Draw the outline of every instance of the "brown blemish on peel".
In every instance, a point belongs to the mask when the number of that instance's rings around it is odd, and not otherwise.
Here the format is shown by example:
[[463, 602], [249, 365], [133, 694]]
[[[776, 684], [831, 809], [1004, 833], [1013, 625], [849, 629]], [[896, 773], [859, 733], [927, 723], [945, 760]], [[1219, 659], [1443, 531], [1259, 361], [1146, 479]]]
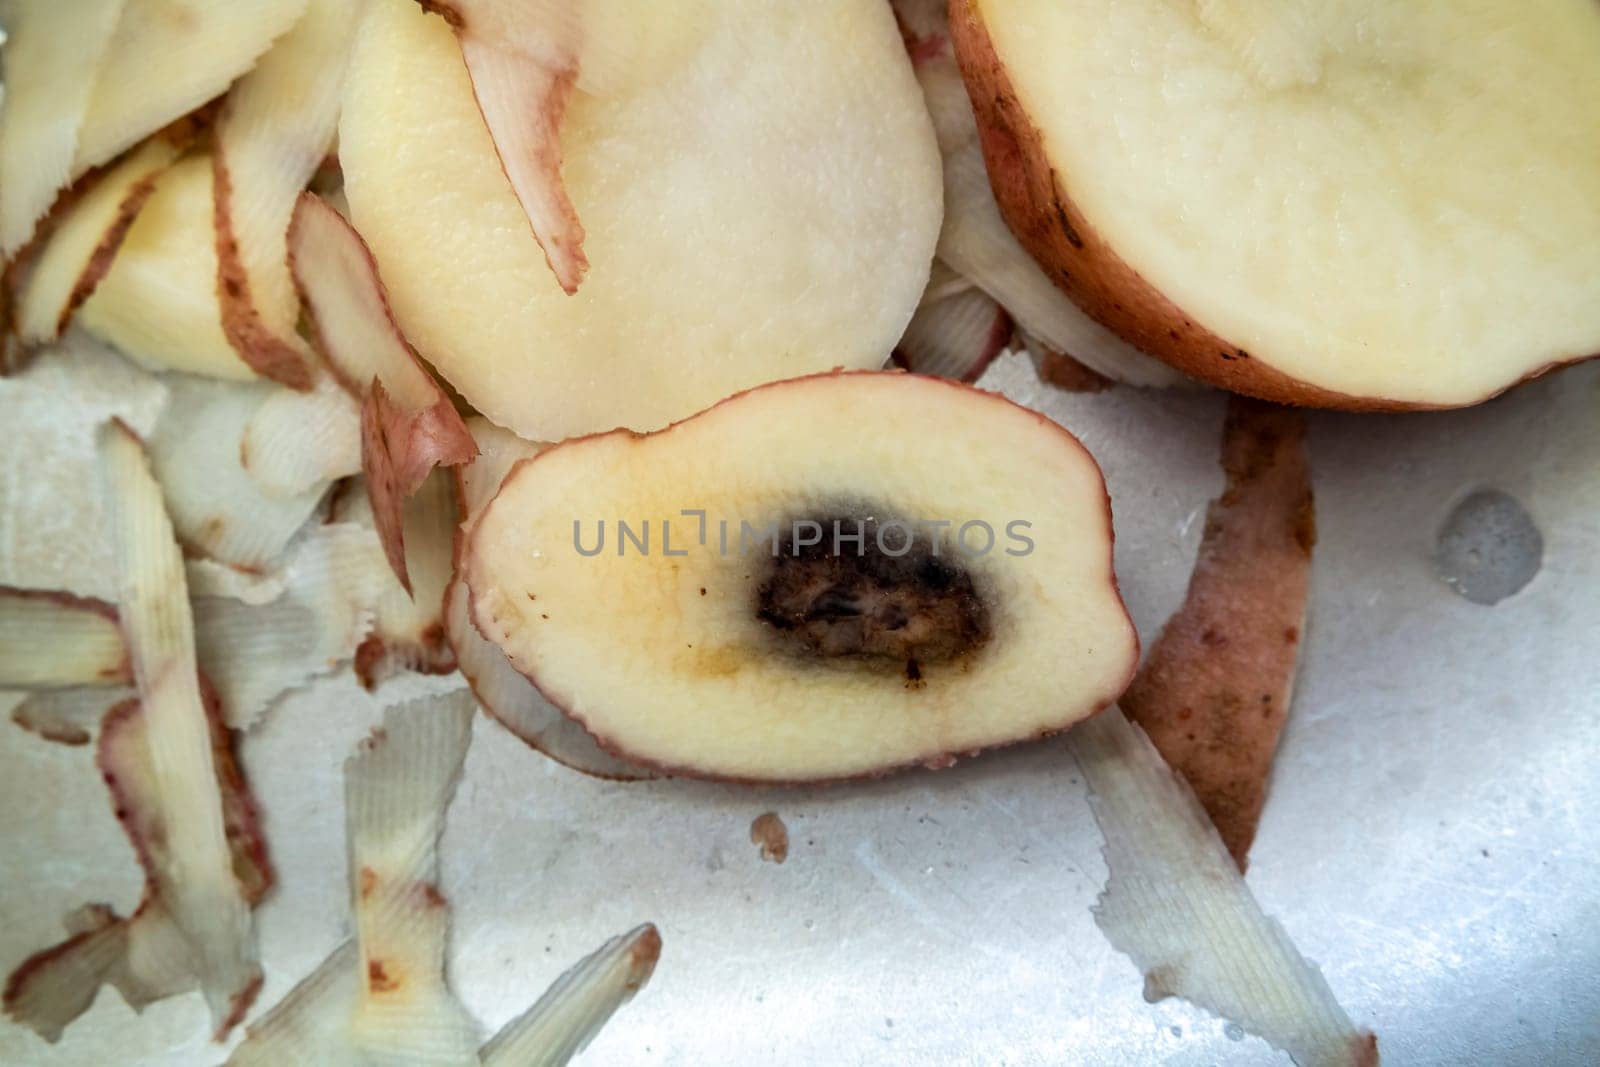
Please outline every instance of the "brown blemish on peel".
[[[757, 591], [755, 614], [788, 649], [808, 659], [825, 662], [867, 663], [901, 672], [909, 683], [921, 683], [928, 665], [950, 663], [970, 656], [988, 642], [993, 631], [988, 608], [953, 548], [940, 553], [937, 545], [919, 535], [900, 556], [882, 550], [904, 546], [909, 527], [880, 526], [876, 519], [827, 517], [815, 520], [823, 532], [817, 545], [796, 544], [791, 526]], [[863, 534], [860, 546], [850, 539], [858, 529]], [[835, 545], [834, 530], [844, 535]]]
[[377, 993], [385, 993], [392, 992], [398, 988], [400, 984], [399, 980], [389, 974], [383, 961], [375, 958], [368, 961], [367, 970], [367, 987], [370, 992]]
[[767, 812], [757, 817], [751, 824], [750, 833], [751, 842], [759, 846], [761, 858], [766, 861], [782, 864], [787, 859], [789, 844], [787, 827], [775, 812]]

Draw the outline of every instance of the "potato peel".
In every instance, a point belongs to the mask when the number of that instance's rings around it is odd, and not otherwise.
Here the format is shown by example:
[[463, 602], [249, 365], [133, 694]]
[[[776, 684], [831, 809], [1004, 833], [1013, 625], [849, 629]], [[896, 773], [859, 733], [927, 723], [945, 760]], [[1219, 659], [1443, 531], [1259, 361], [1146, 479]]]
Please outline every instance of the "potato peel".
[[57, 591], [29, 590], [0, 586], [0, 688], [47, 689], [130, 683], [134, 675], [114, 605]]
[[208, 716], [198, 683], [193, 620], [188, 600], [182, 558], [151, 462], [137, 436], [115, 420], [102, 429], [99, 440], [103, 477], [117, 547], [119, 608], [146, 723], [156, 815], [164, 824], [157, 878], [174, 921], [193, 955], [216, 1033], [224, 1036], [247, 1007], [261, 981], [250, 914], [250, 887], [242, 881], [232, 859], [224, 809], [216, 785], [226, 770], [219, 765]]
[[660, 953], [660, 935], [649, 923], [611, 940], [562, 975], [538, 1002], [477, 1049], [477, 1026], [448, 989], [442, 970], [450, 906], [438, 888], [438, 836], [468, 748], [474, 704], [469, 693], [459, 692], [442, 698], [428, 698], [388, 709], [383, 721], [345, 765], [347, 836], [349, 842], [351, 896], [358, 937], [343, 944], [252, 1027], [228, 1061], [229, 1067], [268, 1067], [297, 1062], [336, 1065], [382, 1063], [509, 1067], [562, 1064], [582, 1049], [617, 1009], [647, 983]]
[[310, 389], [314, 382], [311, 350], [296, 332], [300, 306], [289, 271], [287, 236], [296, 201], [328, 153], [335, 134], [343, 81], [363, 3], [359, 0], [310, 0], [301, 18], [229, 92], [217, 127], [213, 151], [214, 213], [218, 266], [218, 285], [224, 331], [244, 361], [266, 376], [298, 390]]
[[359, 955], [354, 940], [343, 943], [259, 1020], [247, 1027], [245, 1040], [234, 1050], [225, 1067], [282, 1067], [285, 1063], [315, 1064], [319, 1067], [358, 1067], [363, 1063], [350, 1041], [349, 1024], [358, 989], [357, 970]]
[[471, 527], [517, 461], [535, 456], [546, 446], [526, 441], [478, 416], [466, 423], [478, 444], [479, 456], [471, 463], [454, 469], [460, 523], [455, 536], [455, 572], [446, 593], [444, 626], [461, 671], [486, 712], [525, 744], [562, 764], [586, 774], [614, 780], [638, 780], [658, 777], [653, 771], [624, 762], [604, 751], [586, 730], [547, 701], [524, 675], [514, 668], [499, 647], [482, 637], [470, 620], [469, 590], [460, 572], [460, 555]]
[[189, 0], [178, 6], [170, 0], [126, 0], [119, 21], [94, 76], [93, 87], [78, 135], [73, 174], [107, 162], [128, 147], [205, 104], [253, 66], [276, 38], [290, 28], [303, 10], [306, 0], [259, 0], [243, 6], [234, 0]]
[[293, 497], [355, 473], [361, 469], [361, 413], [355, 401], [333, 378], [320, 374], [308, 391], [283, 390], [270, 396], [248, 420], [240, 445], [242, 466], [269, 496]]
[[482, 1067], [521, 1067], [538, 1064], [563, 1064], [583, 1050], [610, 1018], [648, 982], [661, 952], [661, 938], [655, 926], [647, 923], [612, 939], [561, 975], [533, 1006], [503, 1027], [480, 1051]]
[[1104, 836], [1109, 879], [1095, 909], [1096, 922], [1114, 947], [1128, 956], [1145, 975], [1147, 1000], [1176, 995], [1234, 1022], [1286, 1052], [1299, 1064], [1368, 1067], [1378, 1062], [1376, 1037], [1352, 1024], [1317, 967], [1300, 955], [1279, 923], [1262, 912], [1207, 815], [1185, 783], [1169, 769], [1143, 732], [1114, 706], [1073, 729], [1067, 741], [1089, 785], [1091, 808]]
[[[443, 618], [445, 590], [451, 579], [455, 521], [454, 488], [447, 471], [439, 470], [430, 475], [404, 506], [404, 544], [414, 588], [408, 593], [389, 573], [382, 576], [383, 592], [373, 600], [374, 623], [372, 631], [356, 651], [354, 669], [362, 685], [371, 690], [393, 673], [404, 670], [430, 674], [449, 674], [457, 668], [455, 653], [446, 639]], [[375, 516], [368, 493], [345, 493], [333, 517], [372, 528]]]
[[[981, 289], [973, 287], [938, 298], [927, 292], [895, 349], [895, 362], [914, 372], [950, 378], [969, 383], [975, 381], [992, 360], [1006, 347], [1013, 334], [1012, 321], [1004, 309]], [[930, 290], [938, 280], [931, 279]]]
[[384, 1062], [476, 1063], [477, 1027], [447, 988], [443, 972], [449, 909], [438, 887], [437, 842], [469, 743], [474, 703], [468, 693], [459, 692], [443, 699], [414, 701], [388, 710], [382, 725], [345, 764], [345, 798], [353, 901], [360, 958], [356, 969], [361, 985], [350, 1024], [353, 1043], [366, 1054], [391, 1057]]
[[1041, 381], [1070, 392], [1091, 393], [1103, 392], [1117, 384], [1115, 380], [1096, 371], [1070, 356], [1054, 349], [1037, 337], [1019, 329], [1018, 336], [1034, 363], [1036, 372]]
[[57, 339], [65, 330], [74, 312], [87, 300], [106, 273], [140, 209], [154, 190], [156, 177], [177, 157], [177, 149], [166, 141], [155, 139], [146, 142], [102, 175], [97, 175], [82, 196], [76, 199], [48, 231], [17, 297], [15, 329], [22, 344], [31, 346]]
[[1231, 396], [1221, 446], [1227, 488], [1210, 506], [1185, 601], [1168, 622], [1121, 702], [1126, 714], [1144, 730], [1168, 764], [1189, 783], [1242, 872], [1265, 799], [1273, 757], [1287, 717], [1307, 605], [1315, 523], [1310, 471], [1304, 443], [1306, 421], [1300, 411]]
[[[366, 528], [354, 524], [334, 523], [315, 526], [294, 546], [281, 572], [252, 576], [207, 561], [187, 560], [186, 573], [208, 575], [200, 585], [191, 584], [197, 659], [219, 696], [228, 727], [247, 729], [280, 697], [331, 671], [354, 656], [373, 627], [373, 606], [393, 593], [393, 581]], [[131, 679], [120, 631], [109, 637], [100, 631], [117, 626], [114, 607], [61, 594], [28, 591], [24, 600], [0, 586], [0, 638], [6, 637], [8, 615], [15, 614], [17, 623], [51, 634], [53, 662], [70, 666], [53, 668], [55, 685], [73, 686], [30, 694], [13, 712], [13, 721], [45, 738], [69, 744], [86, 743], [102, 712], [124, 693], [116, 685]], [[36, 654], [32, 673], [12, 680], [0, 674], [0, 683], [35, 689], [50, 681]], [[98, 674], [83, 665], [109, 661], [119, 655], [111, 643], [121, 647], [121, 673]], [[45, 600], [53, 613], [72, 613], [56, 626], [33, 606]], [[0, 670], [5, 668], [8, 651], [32, 647], [19, 641], [0, 647]], [[32, 616], [13, 610], [19, 602]]]
[[991, 190], [978, 139], [978, 130], [948, 35], [945, 0], [894, 0], [894, 6], [934, 124], [943, 160], [945, 213], [938, 243], [938, 256], [997, 300], [1019, 324], [1098, 373], [1135, 386], [1171, 386], [1188, 380], [1105, 329], [1060, 292], [1014, 237], [1002, 217]]
[[370, 531], [355, 525], [338, 523], [315, 526], [292, 549], [281, 574], [283, 595], [257, 606], [226, 597], [197, 597], [194, 602], [199, 660], [222, 694], [228, 726], [248, 729], [280, 697], [335, 669], [354, 656], [373, 626], [373, 606], [393, 589], [392, 579], [375, 551]]
[[0, 107], [0, 260], [8, 259], [28, 242], [59, 190], [68, 184], [78, 144], [80, 125], [90, 104], [95, 71], [113, 37], [124, 0], [83, 0], [70, 4], [8, 2], [0, 5], [0, 17], [7, 34], [4, 56], [7, 91]]
[[132, 696], [132, 689], [125, 687], [88, 686], [84, 687], [46, 690], [30, 693], [12, 709], [11, 717], [14, 723], [44, 740], [71, 746], [89, 744], [108, 710]]
[[542, 4], [531, 8], [514, 0], [426, 0], [423, 6], [441, 14], [456, 32], [478, 106], [489, 130], [501, 164], [553, 274], [565, 292], [575, 294], [589, 265], [583, 250], [584, 231], [561, 177], [562, 155], [560, 128], [578, 77], [581, 39], [575, 4], [572, 18], [557, 21], [540, 18]]
[[[152, 748], [148, 710], [136, 699], [128, 699], [106, 712], [95, 757], [121, 822], [146, 877], [142, 900], [133, 914], [124, 919], [104, 904], [89, 904], [66, 915], [67, 940], [27, 958], [7, 979], [3, 999], [6, 1015], [54, 1043], [68, 1024], [89, 1008], [102, 984], [112, 984], [135, 1011], [154, 1001], [196, 988], [203, 982], [201, 958], [172, 915], [178, 864]], [[247, 903], [253, 905], [263, 897], [273, 880], [254, 806], [234, 760], [229, 735], [221, 723], [217, 700], [201, 679], [205, 715], [232, 870]], [[250, 983], [229, 1000], [228, 1014], [218, 1026], [219, 1037], [248, 1007], [256, 988]]]
[[224, 597], [252, 606], [257, 606], [271, 602], [283, 594], [285, 589], [281, 575], [247, 570], [204, 558], [190, 558], [185, 561], [186, 578], [191, 598]]
[[228, 1061], [230, 1067], [276, 1066], [288, 1062], [327, 1064], [476, 1064], [477, 1026], [448, 989], [444, 977], [444, 951], [450, 907], [438, 888], [437, 842], [470, 740], [473, 705], [469, 694], [460, 691], [441, 698], [425, 698], [387, 709], [382, 723], [345, 764], [346, 831], [349, 844], [351, 905], [356, 919], [357, 939], [345, 942], [257, 1023]]
[[476, 445], [447, 395], [430, 376], [396, 324], [371, 254], [353, 227], [326, 202], [311, 194], [301, 195], [288, 236], [293, 278], [308, 312], [319, 347], [339, 380], [361, 401], [360, 434], [361, 459], [376, 525], [388, 559], [403, 588], [412, 592], [404, 545], [404, 500], [418, 490], [434, 466], [467, 463], [476, 453]]
[[243, 466], [243, 443], [252, 419], [273, 398], [287, 391], [275, 383], [222, 383], [183, 374], [165, 377], [170, 399], [148, 440], [152, 461], [166, 494], [168, 508], [180, 540], [187, 550], [236, 567], [262, 571], [276, 563], [287, 545], [317, 507], [327, 487], [325, 483], [288, 497], [269, 493]]

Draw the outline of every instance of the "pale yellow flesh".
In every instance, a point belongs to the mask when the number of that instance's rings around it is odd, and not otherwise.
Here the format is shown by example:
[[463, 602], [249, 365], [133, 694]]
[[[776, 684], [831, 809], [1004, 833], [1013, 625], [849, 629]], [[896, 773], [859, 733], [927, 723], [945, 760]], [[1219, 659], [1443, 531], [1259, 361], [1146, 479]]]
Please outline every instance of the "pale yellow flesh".
[[890, 12], [885, 5], [768, 0], [709, 8], [698, 38], [654, 80], [600, 97], [576, 95], [563, 128], [564, 180], [584, 227], [590, 270], [576, 296], [562, 293], [533, 237], [483, 124], [454, 36], [447, 25], [409, 0], [375, 0], [355, 51], [340, 125], [340, 153], [353, 220], [373, 251], [402, 329], [423, 355], [484, 415], [528, 438], [546, 440], [615, 427], [657, 428], [750, 385], [834, 367], [880, 366], [918, 302], [937, 236], [941, 196], [937, 146]]
[[181, 160], [162, 175], [123, 242], [109, 272], [79, 312], [78, 321], [88, 330], [148, 368], [177, 370], [212, 378], [246, 381], [257, 377], [230, 345], [222, 329], [217, 292], [217, 263], [212, 222], [212, 171], [209, 157], [195, 156]]
[[0, 20], [7, 34], [3, 54], [6, 94], [0, 109], [0, 260], [8, 257], [27, 241], [59, 191], [68, 182], [77, 144], [79, 128], [89, 104], [95, 69], [112, 37], [123, 4], [121, 0], [77, 0], [71, 4], [10, 0], [0, 4]]
[[136, 197], [177, 155], [175, 147], [159, 139], [146, 142], [101, 177], [53, 228], [30, 273], [17, 305], [17, 332], [24, 343], [37, 344], [56, 339], [62, 330], [65, 315], [80, 283], [85, 282], [97, 256], [105, 254], [107, 242]]
[[28, 595], [0, 587], [0, 684], [8, 688], [46, 688], [107, 685], [126, 681], [130, 674], [125, 643], [116, 619], [87, 605], [67, 599]]
[[289, 29], [302, 12], [307, 0], [125, 0], [121, 16], [99, 67], [77, 140], [74, 174], [103, 163], [135, 143], [209, 101], [250, 68], [280, 34]]
[[[1136, 658], [1136, 640], [1111, 577], [1110, 515], [1098, 467], [1076, 441], [1052, 424], [997, 397], [931, 379], [885, 374], [822, 376], [760, 389], [655, 437], [610, 434], [554, 448], [516, 469], [474, 529], [463, 564], [479, 628], [558, 705], [629, 756], [710, 776], [774, 780], [830, 778], [868, 773], [1038, 735], [1076, 721], [1117, 696]], [[739, 556], [740, 520], [760, 529], [778, 515], [826, 515], [857, 499], [914, 519], [990, 522], [996, 546], [982, 558], [961, 557], [993, 605], [994, 636], [968, 668], [928, 664], [922, 686], [909, 686], [893, 663], [880, 671], [812, 662], [778, 652], [772, 631], [754, 615], [757, 587], [771, 561], [765, 544]], [[614, 522], [651, 523], [651, 554], [616, 554]], [[580, 520], [587, 549], [602, 517], [611, 531], [605, 552], [590, 558], [575, 551], [573, 523]], [[1006, 525], [1031, 521], [1032, 553], [1010, 557]], [[698, 518], [679, 515], [685, 507], [708, 511], [707, 546], [698, 545]], [[729, 553], [720, 554], [719, 519], [730, 522]], [[672, 557], [662, 542], [661, 520], [670, 520]]]
[[1468, 5], [1446, 0], [1396, 4], [1367, 0], [1267, 4], [1025, 0], [978, 0], [975, 7], [1064, 188], [1116, 254], [1202, 326], [1294, 379], [1355, 396], [1434, 404], [1471, 403], [1552, 362], [1600, 352], [1600, 50], [1600, 6], [1589, 0], [1506, 0]]

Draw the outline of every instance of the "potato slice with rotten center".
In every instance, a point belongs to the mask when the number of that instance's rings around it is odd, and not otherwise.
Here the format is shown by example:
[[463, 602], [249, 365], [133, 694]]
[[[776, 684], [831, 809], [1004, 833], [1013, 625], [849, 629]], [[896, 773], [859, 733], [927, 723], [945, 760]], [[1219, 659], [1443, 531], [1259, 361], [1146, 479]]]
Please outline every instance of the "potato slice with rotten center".
[[956, 0], [950, 24], [999, 205], [1020, 240], [1073, 299], [1120, 335], [1179, 369], [1233, 390], [1280, 402], [1351, 408], [1419, 408], [1471, 405], [1545, 369], [1600, 352], [1600, 9], [1592, 0], [1392, 3], [1163, 3], [1156, 0]]
[[839, 372], [760, 387], [656, 434], [611, 433], [567, 442], [517, 466], [472, 531], [463, 561], [477, 627], [556, 704], [624, 759], [687, 775], [753, 781], [823, 780], [880, 773], [912, 764], [949, 765], [956, 755], [1057, 732], [1115, 700], [1132, 676], [1139, 647], [1112, 573], [1110, 510], [1098, 466], [1069, 432], [1001, 398], [945, 381], [894, 373]]

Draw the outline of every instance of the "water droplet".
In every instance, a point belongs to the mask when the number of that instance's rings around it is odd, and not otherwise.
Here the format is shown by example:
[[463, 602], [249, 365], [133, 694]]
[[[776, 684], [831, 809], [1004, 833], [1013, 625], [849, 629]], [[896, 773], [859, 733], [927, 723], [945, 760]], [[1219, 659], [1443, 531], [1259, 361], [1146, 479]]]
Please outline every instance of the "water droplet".
[[1169, 1029], [1174, 1037], [1181, 1037], [1183, 1033], [1182, 1027], [1179, 1025], [1172, 1025]]
[[1245, 1032], [1242, 1026], [1238, 1023], [1230, 1022], [1225, 1025], [1224, 1029], [1224, 1033], [1227, 1038], [1232, 1041], [1242, 1041], [1245, 1036]]
[[1474, 603], [1492, 605], [1522, 589], [1536, 575], [1542, 563], [1543, 541], [1541, 532], [1519, 502], [1499, 489], [1478, 490], [1461, 501], [1446, 519], [1436, 542], [1434, 561], [1437, 575], [1461, 596]]

